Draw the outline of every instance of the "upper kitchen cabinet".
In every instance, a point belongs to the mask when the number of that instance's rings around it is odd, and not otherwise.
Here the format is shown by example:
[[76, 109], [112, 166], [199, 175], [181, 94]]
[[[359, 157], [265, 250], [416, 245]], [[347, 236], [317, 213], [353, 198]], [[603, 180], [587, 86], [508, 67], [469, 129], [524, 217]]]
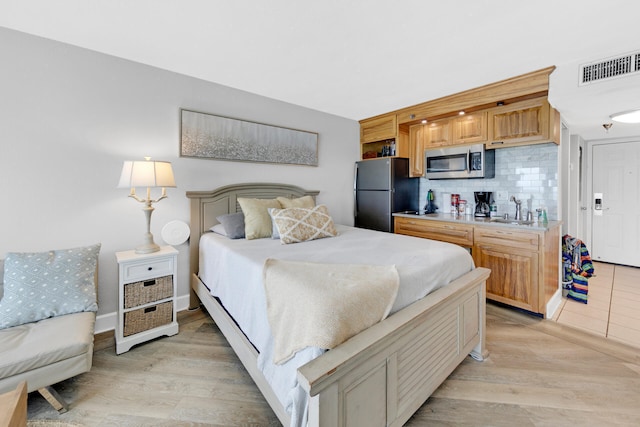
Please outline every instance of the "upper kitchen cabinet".
[[425, 137], [427, 133], [427, 126], [422, 124], [414, 125], [409, 128], [409, 177], [419, 177], [424, 175], [424, 157]]
[[402, 129], [398, 128], [395, 114], [388, 114], [376, 117], [360, 121], [360, 133], [361, 159], [374, 158], [382, 155], [400, 157], [408, 157], [409, 153], [409, 135], [408, 128], [404, 127]]
[[[424, 150], [451, 145], [484, 144], [489, 148], [549, 142], [559, 144], [560, 126], [559, 113], [548, 105], [547, 99], [549, 84], [549, 75], [556, 67], [549, 67], [540, 70], [408, 107], [360, 121], [360, 135], [361, 153], [363, 159], [385, 155], [388, 146], [393, 142], [396, 157], [408, 157], [414, 167], [413, 177], [422, 169]], [[461, 111], [466, 111], [465, 115], [457, 115]]]
[[526, 145], [551, 142], [560, 144], [560, 120], [559, 113], [549, 105], [546, 97], [542, 97], [500, 106], [489, 110], [489, 141], [486, 148], [496, 148], [519, 145]]
[[453, 144], [469, 144], [486, 143], [488, 140], [487, 118], [489, 114], [485, 111], [480, 111], [468, 114], [460, 115], [452, 119], [453, 137]]
[[397, 122], [395, 114], [386, 114], [388, 115], [378, 116], [373, 118], [360, 121], [360, 139], [361, 143], [367, 143], [396, 138], [397, 131]]
[[460, 115], [450, 118], [442, 119], [433, 121], [425, 125], [425, 137], [424, 148], [427, 149], [439, 148], [445, 146], [484, 143], [488, 142], [487, 123], [487, 111], [480, 111], [473, 113]]
[[425, 129], [425, 133], [424, 148], [427, 149], [438, 148], [452, 144], [452, 121], [449, 119], [440, 119], [442, 120], [437, 120], [424, 125]]

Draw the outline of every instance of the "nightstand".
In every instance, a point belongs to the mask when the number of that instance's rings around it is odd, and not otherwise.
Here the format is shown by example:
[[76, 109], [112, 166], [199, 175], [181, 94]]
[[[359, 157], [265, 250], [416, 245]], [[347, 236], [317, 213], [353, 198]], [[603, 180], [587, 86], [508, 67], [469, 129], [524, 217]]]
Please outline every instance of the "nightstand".
[[119, 267], [119, 275], [118, 322], [115, 336], [116, 344], [116, 353], [120, 354], [127, 351], [133, 346], [161, 336], [169, 336], [177, 334], [179, 329], [176, 314], [177, 272], [177, 259], [178, 251], [171, 246], [163, 246], [160, 251], [147, 254], [137, 254], [132, 250], [128, 251], [116, 252], [116, 257]]

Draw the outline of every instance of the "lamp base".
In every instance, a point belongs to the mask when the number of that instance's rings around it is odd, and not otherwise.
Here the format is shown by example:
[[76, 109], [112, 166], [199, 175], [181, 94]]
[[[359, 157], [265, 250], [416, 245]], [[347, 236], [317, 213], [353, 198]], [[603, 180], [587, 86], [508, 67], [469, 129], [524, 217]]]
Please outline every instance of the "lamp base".
[[135, 248], [135, 253], [140, 254], [146, 254], [155, 252], [160, 251], [160, 246], [155, 243], [152, 234], [149, 232], [145, 234], [145, 243], [141, 244]]
[[146, 254], [155, 252], [160, 251], [160, 246], [154, 243], [150, 243], [152, 244], [144, 244], [136, 247], [135, 249], [135, 253], [138, 254]]

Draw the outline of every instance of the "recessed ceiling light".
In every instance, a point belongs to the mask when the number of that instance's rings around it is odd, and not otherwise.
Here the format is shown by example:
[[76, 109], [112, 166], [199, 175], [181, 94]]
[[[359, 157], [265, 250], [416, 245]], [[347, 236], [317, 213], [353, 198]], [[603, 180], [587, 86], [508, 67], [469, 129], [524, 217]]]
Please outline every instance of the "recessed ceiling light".
[[464, 110], [460, 110], [458, 114], [462, 116], [463, 114], [464, 116], [465, 112]]
[[426, 124], [427, 122], [426, 118], [425, 120], [424, 118], [421, 122], [422, 124]]
[[640, 123], [640, 109], [636, 110], [631, 110], [613, 114], [610, 117], [612, 120], [624, 123]]

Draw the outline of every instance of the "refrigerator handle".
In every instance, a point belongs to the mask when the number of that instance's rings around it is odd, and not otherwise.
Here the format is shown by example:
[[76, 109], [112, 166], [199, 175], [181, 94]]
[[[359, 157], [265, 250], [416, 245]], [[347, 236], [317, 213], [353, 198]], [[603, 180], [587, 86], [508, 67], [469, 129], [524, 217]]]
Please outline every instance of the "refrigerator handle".
[[357, 190], [358, 172], [358, 168], [356, 163], [355, 167], [354, 176], [354, 184], [353, 188], [354, 196], [354, 218], [356, 217], [358, 212], [357, 205]]

